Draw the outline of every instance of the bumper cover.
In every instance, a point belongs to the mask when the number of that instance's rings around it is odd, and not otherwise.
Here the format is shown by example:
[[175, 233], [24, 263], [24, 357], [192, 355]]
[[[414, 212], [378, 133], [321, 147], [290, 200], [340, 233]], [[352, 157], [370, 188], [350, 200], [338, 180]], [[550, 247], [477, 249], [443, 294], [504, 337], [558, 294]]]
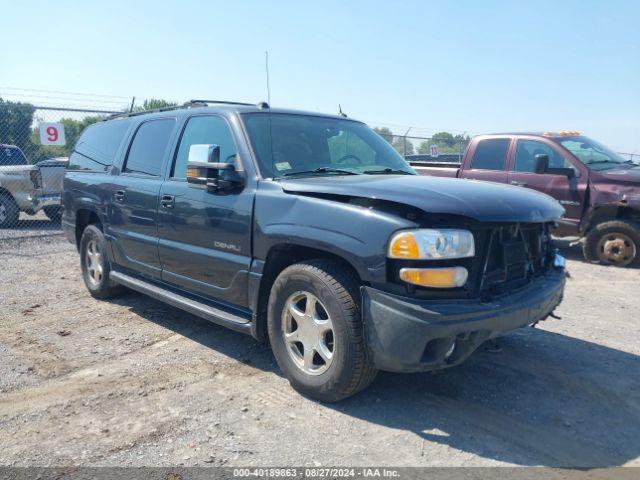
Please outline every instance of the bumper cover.
[[512, 294], [484, 303], [461, 300], [454, 303], [450, 301], [423, 301], [391, 294], [369, 287], [362, 287], [363, 307], [363, 318], [367, 343], [372, 353], [375, 366], [382, 370], [400, 372], [428, 371], [456, 365], [465, 359], [480, 345], [488, 339], [517, 328], [529, 325], [547, 317], [562, 300], [565, 282], [565, 272], [563, 268], [558, 268], [536, 279], [528, 286]]
[[61, 206], [61, 194], [40, 194], [42, 195], [37, 195], [32, 198], [30, 206], [27, 213], [33, 214], [41, 210], [42, 208], [50, 206]]

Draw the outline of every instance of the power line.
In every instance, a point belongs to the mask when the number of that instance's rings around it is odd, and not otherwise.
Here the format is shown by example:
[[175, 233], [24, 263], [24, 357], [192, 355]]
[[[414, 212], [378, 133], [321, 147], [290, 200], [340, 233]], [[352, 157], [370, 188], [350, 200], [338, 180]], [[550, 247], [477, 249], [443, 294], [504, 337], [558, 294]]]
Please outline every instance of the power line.
[[110, 100], [99, 100], [97, 99], [93, 100], [85, 98], [43, 95], [32, 94], [12, 93], [2, 93], [2, 88], [0, 88], [0, 96], [11, 97], [18, 97], [24, 99], [29, 99], [33, 98], [53, 100], [80, 101], [90, 102], [98, 104], [116, 104], [120, 105], [127, 102], [124, 96], [122, 101]]
[[27, 92], [48, 93], [80, 96], [95, 97], [107, 98], [122, 99], [129, 99], [130, 97], [111, 95], [98, 94], [90, 93], [86, 93], [63, 91], [54, 90], [32, 89], [20, 88], [16, 87], [0, 86], [0, 90], [9, 90]]

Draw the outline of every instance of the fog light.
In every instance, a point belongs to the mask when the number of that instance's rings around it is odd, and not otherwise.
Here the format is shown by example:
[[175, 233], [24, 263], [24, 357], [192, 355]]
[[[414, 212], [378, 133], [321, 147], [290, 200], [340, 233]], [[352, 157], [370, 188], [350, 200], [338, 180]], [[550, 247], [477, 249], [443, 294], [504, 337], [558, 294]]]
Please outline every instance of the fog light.
[[435, 288], [449, 288], [460, 287], [464, 285], [468, 278], [468, 271], [463, 267], [452, 267], [448, 268], [431, 268], [427, 269], [411, 268], [402, 268], [400, 271], [400, 278], [404, 281], [416, 285]]

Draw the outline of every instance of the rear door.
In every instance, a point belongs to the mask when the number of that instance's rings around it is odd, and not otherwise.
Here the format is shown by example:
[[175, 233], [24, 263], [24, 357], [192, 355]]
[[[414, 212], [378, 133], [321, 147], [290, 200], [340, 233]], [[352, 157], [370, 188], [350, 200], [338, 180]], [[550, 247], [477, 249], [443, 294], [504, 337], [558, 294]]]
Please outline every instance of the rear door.
[[478, 140], [473, 148], [469, 151], [463, 167], [460, 173], [460, 178], [464, 178], [490, 181], [502, 183], [507, 183], [508, 179], [507, 170], [507, 161], [512, 145], [512, 137], [492, 137]]
[[[588, 176], [580, 172], [564, 155], [561, 150], [551, 143], [538, 138], [518, 138], [515, 153], [508, 176], [510, 184], [531, 188], [551, 196], [560, 202], [566, 211], [564, 219], [577, 227], [582, 216], [588, 180]], [[540, 174], [534, 173], [534, 159], [537, 154], [546, 154], [549, 158], [549, 168], [572, 168], [576, 173], [576, 177], [571, 179], [564, 175], [552, 174]]]
[[158, 252], [157, 218], [158, 198], [162, 182], [161, 177], [162, 166], [168, 154], [168, 146], [176, 124], [176, 118], [166, 117], [144, 121], [137, 128], [129, 144], [122, 167], [112, 183], [109, 219], [114, 255], [118, 264], [139, 273], [159, 279], [161, 270]]
[[247, 305], [247, 277], [251, 259], [252, 214], [255, 189], [249, 182], [242, 188], [230, 191], [208, 191], [205, 187], [188, 184], [186, 180], [187, 162], [190, 146], [196, 144], [214, 144], [220, 146], [220, 162], [235, 163], [237, 169], [242, 169], [237, 146], [233, 133], [226, 119], [217, 114], [191, 116], [187, 121], [182, 132], [167, 179], [161, 188], [158, 223], [159, 249], [163, 280], [185, 290], [238, 306]]

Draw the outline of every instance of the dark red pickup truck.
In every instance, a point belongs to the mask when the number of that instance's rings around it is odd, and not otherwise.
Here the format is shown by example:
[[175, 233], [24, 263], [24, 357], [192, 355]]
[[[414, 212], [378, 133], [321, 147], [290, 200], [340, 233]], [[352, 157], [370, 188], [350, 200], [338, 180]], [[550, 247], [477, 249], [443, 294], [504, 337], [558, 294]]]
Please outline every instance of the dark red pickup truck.
[[420, 174], [426, 175], [484, 180], [531, 188], [547, 194], [559, 201], [566, 210], [565, 216], [555, 231], [556, 236], [584, 236], [583, 249], [586, 260], [621, 266], [640, 264], [640, 166], [622, 157], [608, 148], [574, 131], [563, 131], [558, 133], [519, 133], [484, 135], [473, 138], [466, 150], [462, 163], [430, 162], [410, 162]]

